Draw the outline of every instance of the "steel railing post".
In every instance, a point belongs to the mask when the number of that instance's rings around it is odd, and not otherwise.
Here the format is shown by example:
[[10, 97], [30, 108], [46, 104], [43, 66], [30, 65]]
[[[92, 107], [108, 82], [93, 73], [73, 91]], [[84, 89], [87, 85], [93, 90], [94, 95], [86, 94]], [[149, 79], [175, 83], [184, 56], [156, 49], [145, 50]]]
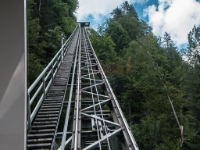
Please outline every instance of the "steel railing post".
[[43, 81], [43, 90], [44, 98], [43, 99], [47, 98], [46, 97], [46, 93], [45, 90], [46, 92], [45, 87], [46, 89], [45, 80], [45, 76], [44, 74], [42, 79]]
[[61, 35], [61, 45], [62, 49], [61, 54], [61, 62], [63, 62], [63, 39], [64, 41], [63, 32]]
[[51, 71], [52, 75], [51, 79], [53, 80], [54, 76], [54, 70], [53, 72], [54, 67], [53, 69], [53, 64], [52, 62]]
[[[76, 28], [67, 40], [64, 43], [64, 34], [61, 35], [61, 42], [62, 46], [58, 52], [57, 52], [53, 58], [45, 68], [40, 74], [37, 78], [28, 89], [27, 100], [27, 115], [28, 113], [27, 120], [27, 127], [30, 131], [31, 127], [31, 124], [42, 102], [46, 97], [46, 94], [50, 86], [49, 84], [52, 84], [53, 80], [54, 79], [60, 65], [64, 60], [64, 57], [69, 47], [69, 45], [71, 42], [72, 38], [74, 35], [78, 27], [76, 27]], [[43, 93], [40, 98], [35, 107], [31, 112], [31, 106], [35, 99], [37, 99], [37, 97], [40, 92], [42, 92]], [[36, 88], [39, 83], [40, 83], [40, 86], [34, 91], [37, 91], [32, 94], [33, 95], [32, 98], [30, 94], [33, 89]], [[46, 82], [46, 81], [50, 81], [47, 83]], [[57, 60], [57, 64], [55, 63]], [[50, 71], [52, 72], [47, 72]], [[47, 77], [46, 75], [47, 73]], [[47, 85], [46, 87], [46, 83]]]
[[28, 117], [27, 115], [28, 118], [28, 130], [32, 129], [31, 128], [31, 119], [30, 121], [31, 109], [30, 98], [30, 94], [28, 94], [27, 98], [27, 102], [28, 108], [27, 106], [28, 112], [27, 111], [28, 115], [27, 113]]

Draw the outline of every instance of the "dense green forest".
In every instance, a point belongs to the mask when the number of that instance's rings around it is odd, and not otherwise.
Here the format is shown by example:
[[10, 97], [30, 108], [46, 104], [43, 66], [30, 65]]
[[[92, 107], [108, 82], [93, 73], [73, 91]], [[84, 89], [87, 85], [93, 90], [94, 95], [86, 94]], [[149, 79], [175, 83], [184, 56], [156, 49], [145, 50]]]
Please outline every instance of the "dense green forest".
[[49, 62], [60, 48], [61, 46], [61, 40], [63, 36], [66, 40], [76, 27], [76, 18], [74, 13], [78, 6], [78, 0], [49, 0], [45, 1], [41, 0], [28, 0], [28, 10], [27, 14], [28, 30], [28, 86], [37, 78], [37, 76], [41, 73], [44, 68]]
[[200, 148], [200, 122], [200, 95], [199, 91], [200, 87], [200, 58], [198, 46], [199, 46], [198, 40], [200, 35], [199, 28], [194, 27], [188, 35], [188, 48], [179, 51], [167, 31], [163, 36], [158, 38], [152, 33], [152, 29], [144, 21], [140, 20], [133, 6], [126, 2], [111, 12], [111, 17], [98, 27], [98, 32], [92, 29], [88, 29], [91, 41], [100, 61], [116, 95], [123, 111], [132, 130], [134, 136], [138, 145], [141, 150], [177, 150], [181, 149], [188, 150], [199, 150]]
[[[200, 146], [199, 139], [200, 141], [200, 95], [199, 91], [200, 87], [200, 61], [199, 48], [200, 28], [194, 27], [188, 35], [188, 48], [179, 51], [167, 31], [163, 36], [158, 38], [152, 33], [152, 29], [144, 21], [140, 20], [133, 6], [126, 2], [111, 12], [111, 17], [99, 26], [97, 31], [91, 28], [87, 29], [94, 48], [115, 93], [132, 131], [140, 150], [199, 150]], [[61, 34], [63, 33], [66, 39], [74, 29], [76, 25], [76, 19], [74, 13], [78, 5], [78, 0], [50, 0], [46, 1], [38, 0], [28, 0], [28, 68], [29, 85], [31, 84], [58, 50], [61, 46]]]

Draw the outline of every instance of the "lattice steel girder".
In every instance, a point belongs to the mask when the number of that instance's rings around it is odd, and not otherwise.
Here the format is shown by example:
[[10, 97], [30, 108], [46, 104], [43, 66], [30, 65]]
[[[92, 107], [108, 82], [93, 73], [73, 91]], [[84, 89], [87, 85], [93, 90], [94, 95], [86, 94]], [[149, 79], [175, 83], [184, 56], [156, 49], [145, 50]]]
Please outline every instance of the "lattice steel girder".
[[137, 150], [139, 149], [131, 132], [125, 118], [108, 81], [103, 70], [93, 49], [84, 27], [79, 27], [79, 34], [78, 57], [76, 79], [76, 83], [75, 102], [74, 107], [72, 131], [72, 136], [68, 138], [65, 144], [67, 148], [71, 147], [71, 150], [77, 150], [82, 149], [86, 150], [93, 149], [100, 149], [117, 150], [121, 149], [128, 150]]
[[114, 94], [110, 85], [102, 68], [94, 51], [88, 37], [87, 37], [92, 50], [95, 58], [97, 62], [98, 66], [101, 71], [101, 75], [103, 79], [105, 82], [105, 84], [109, 97], [111, 97], [112, 106], [113, 106], [115, 114], [117, 117], [119, 123], [120, 123], [123, 133], [124, 137], [126, 141], [126, 145], [127, 145], [129, 149], [135, 149], [135, 150], [139, 149], [134, 138], [126, 121], [126, 120], [123, 115], [122, 111]]

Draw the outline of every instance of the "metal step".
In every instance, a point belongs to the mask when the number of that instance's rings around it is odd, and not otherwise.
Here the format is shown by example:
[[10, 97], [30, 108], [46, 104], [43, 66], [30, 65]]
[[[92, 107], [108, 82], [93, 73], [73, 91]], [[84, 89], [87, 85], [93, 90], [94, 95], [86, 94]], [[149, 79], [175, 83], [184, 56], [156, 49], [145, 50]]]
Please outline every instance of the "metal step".
[[57, 104], [62, 104], [62, 101], [60, 100], [44, 100], [43, 104], [54, 104], [59, 103]]
[[45, 101], [54, 101], [52, 100], [58, 101], [62, 101], [62, 98], [46, 98]]
[[50, 108], [61, 107], [61, 103], [57, 104], [53, 103], [55, 104], [43, 104], [41, 108]]
[[51, 143], [53, 138], [41, 138], [39, 139], [28, 139], [27, 143], [28, 141], [28, 144], [41, 143]]
[[58, 117], [49, 117], [47, 118], [36, 118], [35, 121], [41, 121], [54, 120], [58, 120]]
[[36, 125], [44, 125], [53, 124], [57, 124], [57, 121], [43, 121], [37, 122], [35, 120], [33, 124]]
[[32, 126], [32, 130], [37, 129], [55, 129], [56, 125], [55, 124], [52, 124], [48, 125], [34, 125]]
[[39, 111], [38, 114], [58, 114], [60, 112], [58, 111]]
[[37, 118], [44, 118], [53, 117], [57, 117], [59, 115], [55, 114], [52, 114], [40, 115], [38, 113]]
[[[60, 112], [63, 105], [63, 98], [66, 91], [67, 84], [69, 80], [69, 76], [71, 75], [71, 67], [73, 62], [72, 62], [74, 54], [75, 48], [76, 48], [75, 43], [78, 41], [75, 37], [72, 41], [73, 44], [74, 42], [74, 47], [69, 47], [69, 49], [66, 54], [64, 60], [68, 59], [66, 60], [68, 61], [63, 61], [55, 77], [49, 90], [46, 95], [46, 97], [41, 106], [33, 122], [32, 123], [32, 127], [27, 136], [27, 149], [48, 149], [48, 150], [52, 148], [52, 144], [55, 139], [55, 134], [58, 127], [58, 122], [61, 114]], [[77, 32], [75, 36], [78, 36]]]
[[39, 130], [34, 129], [36, 130], [32, 130], [28, 133], [32, 134], [39, 133], [52, 133], [56, 130], [54, 129], [37, 129]]
[[51, 143], [43, 143], [41, 144], [28, 144], [27, 147], [28, 150], [34, 149], [35, 150], [49, 150], [51, 147]]
[[42, 107], [52, 107], [50, 106], [58, 107], [59, 106], [60, 107], [62, 103], [56, 103], [50, 104], [52, 103], [46, 103], [48, 104], [43, 104]]
[[54, 133], [50, 133], [46, 134], [28, 134], [27, 138], [30, 139], [43, 138], [53, 137], [54, 135]]
[[60, 109], [60, 107], [54, 108], [56, 107], [52, 108], [41, 108], [40, 111], [59, 111]]

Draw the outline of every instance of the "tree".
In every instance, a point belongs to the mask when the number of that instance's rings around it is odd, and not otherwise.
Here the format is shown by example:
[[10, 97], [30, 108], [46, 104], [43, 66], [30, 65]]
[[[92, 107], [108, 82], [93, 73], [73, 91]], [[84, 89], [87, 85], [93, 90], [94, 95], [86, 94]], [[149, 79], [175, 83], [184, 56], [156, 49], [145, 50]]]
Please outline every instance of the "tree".
[[139, 20], [138, 21], [135, 17], [125, 16], [120, 18], [119, 17], [118, 22], [123, 28], [127, 33], [127, 36], [130, 37], [126, 40], [129, 40], [126, 42], [130, 42], [130, 40], [136, 40], [137, 38], [137, 36], [142, 35], [142, 28], [141, 28]]
[[120, 51], [120, 50], [124, 50], [122, 49], [128, 45], [128, 37], [127, 33], [121, 25], [116, 21], [111, 21], [108, 25], [108, 27], [105, 32], [106, 32], [107, 35], [111, 36], [112, 39], [115, 44], [116, 44], [115, 50], [118, 54]]
[[121, 9], [117, 7], [118, 8], [115, 8], [111, 13], [111, 17], [112, 15], [114, 19], [117, 19], [121, 17], [122, 15], [122, 9]]
[[[174, 149], [178, 150], [199, 149], [200, 130], [199, 103], [200, 96], [199, 92], [200, 86], [200, 76], [199, 35], [199, 29], [195, 27], [188, 35], [190, 44], [188, 50], [188, 61], [185, 62], [182, 58], [176, 46], [172, 40], [170, 35], [166, 32], [159, 44], [158, 38], [152, 33], [152, 28], [147, 25], [144, 21], [138, 19], [134, 9], [130, 3], [126, 2], [112, 11], [112, 17], [108, 19], [104, 26], [99, 26], [99, 34], [95, 32], [90, 31], [91, 40], [106, 74], [128, 122], [132, 129], [133, 134], [136, 139], [140, 149], [149, 149], [162, 150]], [[115, 64], [114, 69], [108, 69], [111, 65], [109, 64]], [[162, 43], [163, 43], [167, 46], [163, 47]], [[114, 49], [115, 55], [111, 49]], [[112, 56], [108, 54], [112, 52]]]
[[33, 0], [29, 0], [28, 3], [27, 20], [28, 18], [28, 86], [29, 84], [30, 86], [40, 73], [42, 71], [44, 62], [45, 60], [43, 59], [45, 55], [45, 51], [43, 49], [46, 44], [47, 43], [43, 42], [39, 43], [40, 37], [40, 35], [39, 34], [41, 29], [39, 23], [39, 18], [33, 18], [34, 14], [33, 9], [35, 6], [36, 5]]
[[[27, 15], [28, 23], [28, 74], [28, 81], [30, 85], [33, 82], [39, 74], [42, 68], [46, 66], [53, 57], [56, 52], [60, 49], [61, 45], [61, 34], [63, 33], [66, 38], [68, 38], [75, 28], [76, 25], [74, 13], [78, 5], [77, 0], [50, 0], [46, 1], [38, 0], [28, 0], [28, 11]], [[34, 67], [34, 65], [38, 67]]]
[[132, 4], [131, 6], [128, 2], [129, 1], [125, 1], [122, 5], [122, 9], [123, 13], [129, 16], [133, 16], [134, 17], [138, 20], [138, 16], [137, 13], [134, 8]]

